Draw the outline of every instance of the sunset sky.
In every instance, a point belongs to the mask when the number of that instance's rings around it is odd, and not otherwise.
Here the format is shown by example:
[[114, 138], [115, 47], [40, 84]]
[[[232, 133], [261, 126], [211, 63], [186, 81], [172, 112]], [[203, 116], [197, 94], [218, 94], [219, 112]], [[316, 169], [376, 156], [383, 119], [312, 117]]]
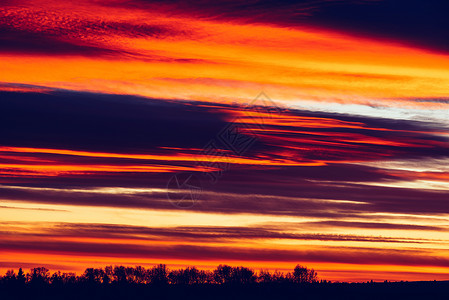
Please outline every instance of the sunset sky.
[[72, 1], [42, 0], [2, 0], [0, 6], [0, 270], [45, 266], [51, 270], [82, 272], [85, 268], [109, 265], [141, 265], [147, 267], [163, 262], [171, 268], [191, 266], [207, 269], [226, 264], [290, 272], [298, 263], [315, 269], [321, 279], [344, 281], [389, 280], [449, 280], [449, 25], [447, 1], [379, 0], [229, 1], [84, 0]]

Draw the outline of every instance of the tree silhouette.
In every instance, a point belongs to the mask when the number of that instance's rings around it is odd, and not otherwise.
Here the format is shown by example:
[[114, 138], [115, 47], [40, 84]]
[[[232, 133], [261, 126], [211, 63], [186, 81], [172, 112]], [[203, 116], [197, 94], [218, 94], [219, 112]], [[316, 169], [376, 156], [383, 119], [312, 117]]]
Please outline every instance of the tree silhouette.
[[220, 264], [214, 271], [214, 281], [220, 284], [230, 283], [232, 278], [232, 267], [227, 265], [222, 265]]
[[53, 273], [53, 275], [51, 275], [50, 281], [52, 285], [56, 285], [61, 286], [63, 285], [63, 281], [62, 276], [60, 271], [56, 271], [58, 272]]
[[299, 283], [312, 283], [317, 282], [317, 273], [312, 269], [309, 270], [308, 268], [303, 266], [298, 265], [294, 268], [293, 277], [294, 282]]
[[231, 270], [231, 280], [233, 283], [242, 284], [248, 284], [253, 283], [256, 281], [256, 277], [254, 271], [245, 267], [232, 267]]
[[202, 275], [198, 269], [194, 267], [187, 267], [189, 268], [176, 270], [171, 271], [168, 275], [170, 283], [175, 284], [189, 285], [194, 284], [204, 283], [204, 276], [200, 276]]
[[4, 277], [3, 277], [5, 282], [6, 282], [10, 284], [12, 284], [16, 282], [16, 275], [14, 271], [15, 270], [7, 270], [7, 271]]
[[105, 273], [100, 267], [100, 269], [94, 268], [87, 268], [82, 276], [82, 280], [83, 280], [91, 284], [98, 284], [103, 282], [103, 280]]
[[202, 270], [192, 267], [170, 270], [165, 265], [161, 264], [148, 269], [141, 266], [132, 267], [128, 266], [107, 266], [103, 268], [88, 268], [81, 274], [54, 272], [51, 276], [48, 269], [44, 267], [33, 268], [26, 275], [21, 268], [17, 274], [12, 270], [8, 270], [4, 276], [0, 276], [0, 299], [43, 299], [47, 300], [74, 299], [96, 300], [101, 299], [116, 300], [129, 299], [193, 299], [197, 300], [214, 298], [218, 300], [223, 299], [283, 299], [295, 296], [305, 299], [403, 299], [409, 300], [426, 298], [435, 299], [447, 299], [447, 291], [449, 291], [449, 281], [445, 282], [372, 282], [356, 283], [332, 282], [324, 280], [318, 281], [316, 272], [298, 264], [291, 272], [285, 273], [277, 271], [260, 270], [257, 274], [249, 268], [220, 265], [213, 271]]
[[163, 285], [168, 283], [168, 274], [167, 269], [165, 264], [160, 264], [157, 266], [153, 267], [150, 271], [150, 282], [156, 285]]
[[26, 278], [26, 277], [22, 269], [23, 268], [19, 268], [18, 274], [17, 277], [17, 281], [19, 285], [21, 285], [25, 284]]
[[29, 276], [31, 284], [38, 285], [48, 284], [50, 281], [50, 273], [48, 269], [44, 267], [39, 267], [31, 269], [31, 273]]
[[107, 266], [104, 268], [87, 268], [79, 277], [74, 273], [62, 273], [58, 271], [51, 274], [47, 268], [43, 267], [32, 268], [26, 275], [20, 267], [17, 276], [14, 270], [8, 270], [5, 275], [1, 278], [1, 282], [9, 284], [16, 282], [20, 284], [41, 285], [50, 284], [54, 286], [62, 286], [78, 284], [85, 284], [93, 286], [116, 284], [133, 284], [142, 285], [146, 284], [155, 285], [164, 285], [169, 284], [174, 285], [235, 284], [242, 285], [274, 283], [278, 284], [285, 283], [308, 283], [317, 282], [317, 273], [312, 269], [298, 265], [294, 268], [293, 273], [283, 273], [276, 271], [271, 273], [267, 270], [261, 270], [257, 275], [253, 270], [243, 266], [235, 267], [220, 264], [214, 271], [199, 270], [195, 267], [189, 267], [182, 269], [169, 270], [164, 264], [159, 264], [149, 269], [139, 266], [134, 267], [124, 266]]
[[258, 278], [258, 282], [261, 283], [271, 283], [273, 282], [273, 278], [271, 273], [267, 270], [263, 270], [263, 269], [259, 271]]

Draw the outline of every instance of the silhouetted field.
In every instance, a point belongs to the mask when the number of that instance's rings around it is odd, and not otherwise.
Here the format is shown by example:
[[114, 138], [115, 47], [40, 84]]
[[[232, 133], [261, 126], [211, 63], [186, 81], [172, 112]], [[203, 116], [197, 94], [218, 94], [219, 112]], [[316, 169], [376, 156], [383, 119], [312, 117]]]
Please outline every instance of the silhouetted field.
[[262, 271], [256, 273], [252, 270], [244, 267], [233, 267], [221, 265], [212, 271], [206, 271], [190, 268], [175, 270], [168, 270], [164, 264], [148, 269], [141, 267], [125, 267], [121, 266], [101, 268], [88, 268], [83, 274], [78, 276], [73, 273], [65, 273], [57, 272], [50, 275], [48, 269], [42, 267], [32, 269], [27, 275], [20, 269], [17, 274], [12, 270], [7, 272], [0, 280], [0, 299], [449, 299], [449, 281], [415, 282], [388, 282], [378, 283], [374, 282], [358, 283], [334, 283], [324, 280], [318, 280], [316, 272], [305, 267], [298, 266], [291, 272], [286, 273]]

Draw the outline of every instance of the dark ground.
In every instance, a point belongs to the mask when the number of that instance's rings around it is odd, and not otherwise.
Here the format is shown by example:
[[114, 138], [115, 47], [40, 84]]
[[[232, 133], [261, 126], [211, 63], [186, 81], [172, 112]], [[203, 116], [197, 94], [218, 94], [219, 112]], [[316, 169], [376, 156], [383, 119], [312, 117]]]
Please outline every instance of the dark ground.
[[219, 285], [161, 285], [115, 284], [106, 285], [96, 284], [92, 285], [86, 284], [79, 284], [60, 286], [45, 285], [35, 286], [28, 285], [14, 286], [4, 285], [0, 287], [0, 299], [84, 299], [195, 299], [199, 300], [206, 299], [316, 299], [424, 299], [449, 299], [449, 281], [440, 282], [398, 282], [376, 283], [326, 283], [304, 284], [262, 284], [236, 285], [229, 284]]

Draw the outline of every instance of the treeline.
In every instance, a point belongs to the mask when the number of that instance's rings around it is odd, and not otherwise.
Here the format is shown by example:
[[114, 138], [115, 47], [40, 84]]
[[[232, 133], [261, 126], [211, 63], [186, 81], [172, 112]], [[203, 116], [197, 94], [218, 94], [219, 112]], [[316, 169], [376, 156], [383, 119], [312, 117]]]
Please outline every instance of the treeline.
[[97, 285], [122, 284], [165, 285], [212, 285], [235, 284], [244, 285], [260, 283], [314, 283], [318, 282], [317, 273], [313, 270], [303, 266], [297, 265], [292, 272], [285, 273], [279, 272], [270, 272], [266, 270], [262, 270], [256, 273], [254, 270], [244, 267], [234, 267], [226, 265], [220, 265], [212, 271], [204, 270], [200, 270], [195, 267], [188, 267], [184, 269], [178, 269], [170, 270], [163, 263], [148, 269], [140, 266], [133, 267], [117, 266], [107, 266], [104, 268], [87, 268], [83, 274], [77, 275], [74, 273], [62, 273], [58, 271], [51, 274], [47, 268], [43, 267], [32, 268], [27, 274], [20, 268], [16, 274], [14, 270], [8, 270], [5, 275], [0, 278], [1, 285], [49, 285], [58, 286], [84, 284]]
[[211, 299], [218, 300], [243, 300], [256, 299], [261, 300], [286, 299], [317, 300], [321, 299], [344, 300], [376, 299], [391, 300], [405, 299], [409, 300], [418, 299], [448, 299], [449, 291], [449, 282], [375, 282], [353, 283], [318, 281], [316, 271], [298, 265], [291, 272], [283, 273], [262, 270], [258, 272], [248, 268], [222, 265], [211, 271], [200, 270], [194, 267], [170, 270], [163, 264], [151, 268], [115, 266], [108, 266], [104, 268], [87, 268], [83, 274], [51, 272], [45, 267], [33, 268], [27, 274], [20, 268], [17, 273], [13, 270], [7, 271], [5, 275], [0, 277], [0, 299], [67, 300], [119, 300], [128, 299], [167, 300], [172, 299], [195, 300]]

